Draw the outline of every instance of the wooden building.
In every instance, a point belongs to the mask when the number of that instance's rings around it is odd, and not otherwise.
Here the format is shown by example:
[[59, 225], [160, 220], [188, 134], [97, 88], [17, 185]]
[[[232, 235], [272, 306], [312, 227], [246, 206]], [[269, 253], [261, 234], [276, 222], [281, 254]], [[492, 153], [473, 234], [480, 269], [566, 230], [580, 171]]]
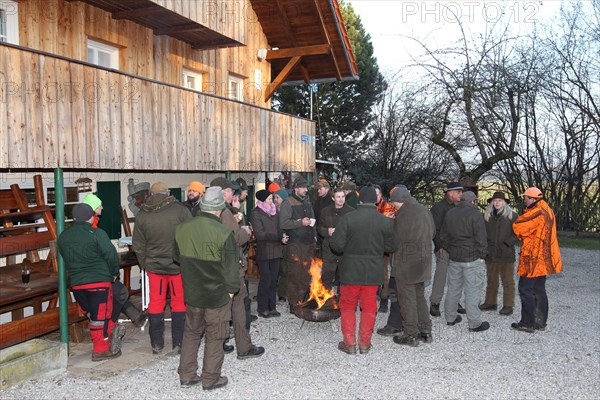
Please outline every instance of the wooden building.
[[357, 69], [336, 0], [0, 0], [3, 18], [0, 33], [0, 171], [17, 170], [33, 171], [61, 167], [69, 170], [170, 172], [277, 171], [313, 171], [315, 162], [314, 136], [316, 125], [311, 121], [270, 110], [270, 99], [275, 89], [285, 82], [305, 82], [357, 78]]

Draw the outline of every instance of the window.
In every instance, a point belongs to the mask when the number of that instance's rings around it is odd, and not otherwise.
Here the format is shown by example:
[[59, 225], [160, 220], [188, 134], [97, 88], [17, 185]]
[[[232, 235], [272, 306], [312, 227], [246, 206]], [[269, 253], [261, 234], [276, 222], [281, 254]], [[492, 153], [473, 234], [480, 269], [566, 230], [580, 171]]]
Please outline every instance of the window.
[[98, 42], [88, 39], [87, 44], [87, 62], [100, 66], [108, 68], [119, 69], [119, 52], [118, 48]]
[[18, 18], [18, 7], [16, 1], [12, 0], [0, 0], [0, 42], [5, 42], [18, 45], [19, 43]]
[[190, 70], [183, 68], [183, 86], [190, 89], [198, 91], [202, 91], [202, 75], [201, 73]]
[[230, 75], [229, 78], [228, 97], [235, 100], [243, 101], [243, 80], [242, 78]]

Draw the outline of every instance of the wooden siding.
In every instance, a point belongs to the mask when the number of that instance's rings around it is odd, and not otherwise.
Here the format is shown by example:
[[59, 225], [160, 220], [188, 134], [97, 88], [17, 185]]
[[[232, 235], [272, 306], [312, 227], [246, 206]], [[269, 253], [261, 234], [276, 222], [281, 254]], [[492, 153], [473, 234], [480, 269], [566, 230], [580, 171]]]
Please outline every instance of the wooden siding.
[[[0, 45], [0, 168], [16, 168], [35, 169], [57, 167], [83, 169], [189, 171], [313, 171], [315, 160], [314, 138], [315, 130], [314, 122], [261, 108], [171, 86], [7, 45]], [[307, 135], [310, 141], [301, 141], [301, 135]]]
[[[202, 73], [204, 92], [227, 98], [229, 72], [244, 79], [244, 101], [263, 107], [270, 107], [270, 102], [264, 102], [265, 83], [271, 82], [271, 67], [269, 62], [257, 60], [257, 49], [269, 47], [266, 37], [250, 4], [246, 1], [233, 0], [219, 1], [192, 0], [188, 1], [155, 0], [157, 4], [204, 24], [205, 20], [218, 20], [218, 26], [210, 27], [245, 44], [245, 46], [215, 50], [194, 50], [189, 44], [164, 35], [154, 35], [152, 30], [127, 20], [116, 20], [106, 11], [82, 2], [66, 2], [62, 0], [22, 0], [19, 4], [19, 25], [20, 45], [26, 47], [83, 61], [87, 60], [86, 41], [90, 38], [119, 48], [119, 70], [131, 74], [176, 85], [182, 85], [183, 67]], [[261, 88], [256, 90], [255, 70], [261, 70]], [[232, 8], [238, 13], [222, 15]], [[203, 15], [203, 9], [211, 10], [207, 15]]]

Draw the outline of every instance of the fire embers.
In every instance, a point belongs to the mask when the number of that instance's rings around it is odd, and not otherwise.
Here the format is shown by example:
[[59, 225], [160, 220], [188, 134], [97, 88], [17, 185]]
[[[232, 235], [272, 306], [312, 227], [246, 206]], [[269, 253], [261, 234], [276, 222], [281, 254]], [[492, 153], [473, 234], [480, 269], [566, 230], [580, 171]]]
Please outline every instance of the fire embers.
[[305, 297], [305, 301], [297, 304], [295, 308], [295, 314], [297, 317], [308, 321], [321, 322], [339, 318], [340, 314], [338, 302], [333, 290], [325, 288], [321, 279], [322, 265], [322, 259], [314, 258], [311, 262], [309, 273], [312, 279], [310, 287]]

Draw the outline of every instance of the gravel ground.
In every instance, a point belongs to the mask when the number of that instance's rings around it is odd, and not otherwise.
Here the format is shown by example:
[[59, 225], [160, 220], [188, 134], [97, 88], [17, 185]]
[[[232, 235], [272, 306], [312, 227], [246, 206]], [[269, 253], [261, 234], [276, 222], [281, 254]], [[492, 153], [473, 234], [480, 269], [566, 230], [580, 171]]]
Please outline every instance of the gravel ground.
[[[565, 272], [547, 279], [547, 290], [551, 306], [547, 331], [530, 334], [510, 330], [510, 323], [518, 320], [520, 309], [518, 298], [514, 316], [504, 317], [495, 312], [487, 312], [484, 316], [492, 326], [485, 333], [469, 333], [466, 321], [452, 327], [446, 326], [444, 318], [434, 318], [434, 343], [411, 348], [394, 344], [390, 338], [373, 335], [373, 350], [367, 355], [347, 355], [337, 350], [337, 344], [341, 339], [340, 322], [304, 323], [281, 308], [282, 317], [268, 320], [260, 319], [250, 328], [254, 343], [266, 347], [266, 354], [261, 358], [241, 361], [230, 355], [226, 355], [222, 371], [230, 380], [225, 388], [209, 392], [202, 391], [200, 387], [181, 389], [177, 373], [178, 357], [162, 357], [140, 367], [121, 371], [114, 376], [95, 379], [78, 376], [70, 371], [47, 378], [33, 380], [0, 393], [2, 399], [112, 399], [128, 398], [147, 399], [174, 398], [185, 399], [204, 398], [275, 399], [318, 398], [491, 398], [495, 399], [534, 398], [597, 398], [600, 391], [600, 269], [600, 251], [561, 249]], [[376, 328], [384, 326], [388, 315], [378, 314]]]

